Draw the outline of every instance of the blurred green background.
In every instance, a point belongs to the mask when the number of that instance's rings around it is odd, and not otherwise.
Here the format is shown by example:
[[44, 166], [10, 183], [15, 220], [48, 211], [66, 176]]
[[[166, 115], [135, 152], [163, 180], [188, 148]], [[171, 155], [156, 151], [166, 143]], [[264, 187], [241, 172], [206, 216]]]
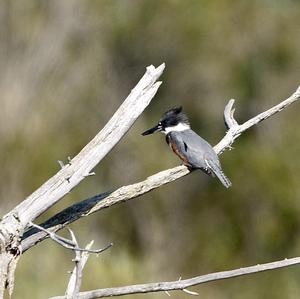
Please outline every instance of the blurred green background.
[[[165, 143], [163, 136], [141, 137], [140, 133], [156, 123], [162, 112], [176, 105], [182, 105], [189, 116], [194, 130], [215, 145], [224, 135], [223, 110], [230, 97], [236, 99], [236, 118], [242, 122], [288, 97], [300, 83], [300, 1], [157, 1], [144, 0], [100, 1], [5, 1], [0, 2], [0, 72], [1, 110], [0, 125], [1, 201], [0, 210], [2, 216], [59, 170], [58, 160], [66, 161], [68, 156], [74, 156], [105, 124], [143, 74], [147, 65], [166, 63], [166, 69], [162, 77], [163, 83], [153, 101], [126, 136], [95, 170], [97, 175], [88, 178], [43, 217], [41, 221], [73, 203], [115, 187], [136, 182], [154, 173], [181, 164]], [[197, 172], [130, 202], [109, 208], [71, 225], [83, 246], [93, 238], [97, 248], [114, 241], [114, 247], [99, 257], [91, 257], [85, 269], [82, 290], [164, 280], [171, 280], [271, 261], [299, 255], [300, 249], [299, 193], [300, 161], [299, 104], [297, 103], [246, 133], [234, 143], [234, 150], [223, 154], [221, 158], [224, 170], [234, 185], [228, 191], [216, 180]], [[72, 264], [73, 254], [48, 240], [25, 253], [18, 264], [14, 298], [43, 298], [64, 294]], [[295, 267], [198, 286], [192, 289], [200, 293], [201, 298], [300, 298], [300, 268]], [[166, 293], [130, 296], [134, 298], [166, 298]], [[186, 293], [174, 292], [171, 298], [191, 298]]]

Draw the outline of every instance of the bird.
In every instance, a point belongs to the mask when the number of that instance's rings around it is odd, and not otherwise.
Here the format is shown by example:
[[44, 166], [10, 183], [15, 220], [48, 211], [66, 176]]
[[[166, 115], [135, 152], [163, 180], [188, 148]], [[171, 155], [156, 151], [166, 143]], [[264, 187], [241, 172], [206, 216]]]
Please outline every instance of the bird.
[[166, 136], [166, 141], [173, 151], [183, 162], [183, 164], [191, 170], [198, 169], [211, 176], [216, 176], [225, 187], [229, 188], [232, 184], [223, 171], [218, 156], [210, 144], [191, 129], [190, 123], [188, 117], [183, 111], [182, 106], [172, 108], [164, 113], [156, 126], [145, 131], [141, 134], [144, 136], [158, 132], [163, 132]]

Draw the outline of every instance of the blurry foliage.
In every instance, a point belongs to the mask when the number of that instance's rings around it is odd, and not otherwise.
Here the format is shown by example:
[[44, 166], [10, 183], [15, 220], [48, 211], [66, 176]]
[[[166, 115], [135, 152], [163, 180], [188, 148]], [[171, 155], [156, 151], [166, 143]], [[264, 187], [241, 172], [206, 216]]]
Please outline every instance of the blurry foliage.
[[[300, 3], [296, 1], [157, 1], [153, 0], [93, 1], [2, 1], [0, 5], [0, 68], [1, 114], [0, 122], [1, 204], [0, 209], [2, 215], [22, 200], [59, 169], [57, 162], [75, 154], [100, 130], [140, 78], [147, 65], [166, 62], [167, 68], [162, 78], [163, 84], [150, 106], [127, 135], [96, 169], [97, 176], [89, 178], [44, 216], [41, 220], [77, 201], [120, 185], [136, 182], [156, 172], [180, 163], [167, 147], [162, 136], [141, 137], [140, 132], [155, 124], [164, 110], [176, 105], [182, 105], [190, 117], [194, 129], [215, 145], [226, 131], [222, 119], [223, 109], [229, 98], [237, 98], [237, 119], [242, 122], [290, 95], [299, 84], [300, 54]], [[235, 149], [222, 155], [223, 168], [234, 184], [228, 191], [217, 181], [198, 172], [154, 191], [137, 200], [111, 208], [71, 225], [83, 245], [94, 238], [98, 247], [112, 241], [116, 246], [98, 258], [92, 256], [84, 273], [84, 289], [114, 286], [150, 281], [169, 280], [275, 260], [299, 254], [300, 167], [299, 152], [299, 108], [297, 104], [245, 133], [234, 144]], [[15, 298], [45, 298], [50, 295], [63, 294], [68, 278], [66, 271], [72, 268], [72, 254], [47, 241], [25, 253], [18, 267]], [[203, 298], [299, 298], [299, 268], [286, 269], [197, 287]], [[166, 294], [150, 294], [133, 298], [163, 298]], [[190, 298], [182, 293], [174, 293], [173, 298]]]

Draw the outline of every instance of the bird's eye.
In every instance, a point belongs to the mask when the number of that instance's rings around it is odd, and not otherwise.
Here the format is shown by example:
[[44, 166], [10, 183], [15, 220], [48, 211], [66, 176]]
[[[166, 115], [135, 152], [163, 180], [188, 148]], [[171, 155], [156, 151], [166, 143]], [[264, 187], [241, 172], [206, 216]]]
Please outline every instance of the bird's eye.
[[157, 124], [160, 126], [162, 126], [162, 123], [160, 122]]

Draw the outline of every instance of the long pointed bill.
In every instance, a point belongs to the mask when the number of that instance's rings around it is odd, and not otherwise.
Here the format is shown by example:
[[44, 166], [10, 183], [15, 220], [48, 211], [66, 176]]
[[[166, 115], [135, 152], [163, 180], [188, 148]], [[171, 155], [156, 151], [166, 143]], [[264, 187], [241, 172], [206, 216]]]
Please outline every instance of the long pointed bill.
[[150, 129], [149, 129], [142, 133], [143, 136], [155, 133], [156, 132], [157, 132], [161, 131], [161, 127], [158, 125], [154, 127]]

